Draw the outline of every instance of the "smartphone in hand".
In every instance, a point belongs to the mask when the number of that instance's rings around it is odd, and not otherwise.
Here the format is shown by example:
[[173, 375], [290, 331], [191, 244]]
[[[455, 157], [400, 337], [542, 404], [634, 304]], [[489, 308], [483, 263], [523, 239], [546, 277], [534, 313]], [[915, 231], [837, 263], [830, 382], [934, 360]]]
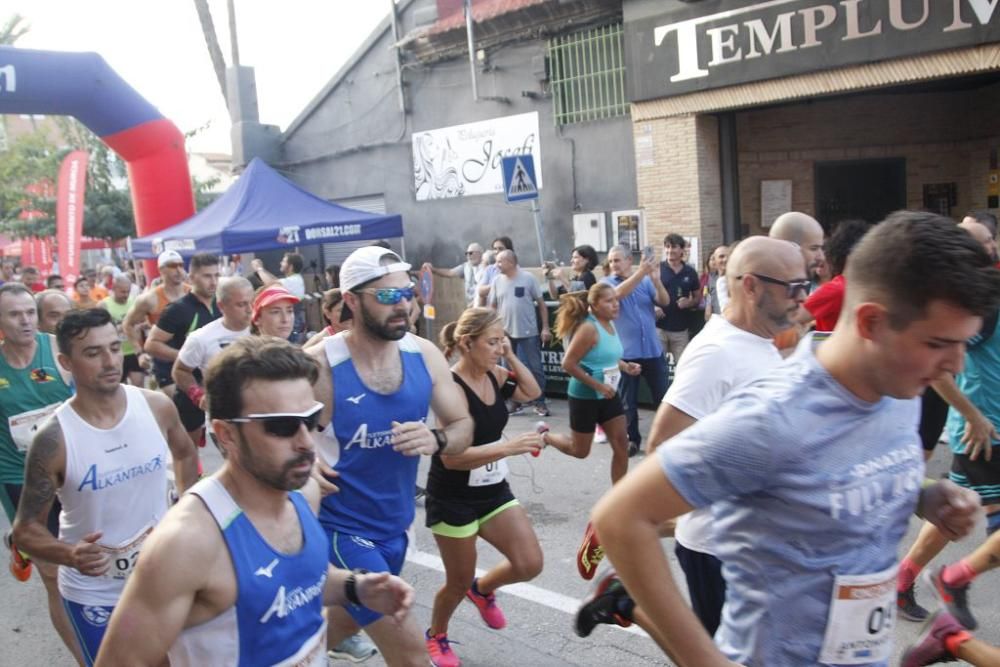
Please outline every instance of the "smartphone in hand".
[[652, 245], [647, 245], [642, 249], [641, 255], [642, 261], [650, 261], [654, 259], [654, 249]]

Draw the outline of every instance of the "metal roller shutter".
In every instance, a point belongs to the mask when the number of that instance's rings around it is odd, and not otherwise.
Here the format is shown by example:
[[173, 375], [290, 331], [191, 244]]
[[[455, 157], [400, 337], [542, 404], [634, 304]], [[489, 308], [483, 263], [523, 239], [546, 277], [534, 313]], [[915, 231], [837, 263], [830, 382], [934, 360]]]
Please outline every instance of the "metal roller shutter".
[[[369, 245], [372, 241], [357, 241], [355, 242], [333, 243], [322, 244], [322, 251], [324, 268], [328, 266], [340, 265], [355, 249]], [[364, 196], [340, 199], [331, 201], [342, 206], [370, 213], [386, 214], [385, 200], [383, 194]]]

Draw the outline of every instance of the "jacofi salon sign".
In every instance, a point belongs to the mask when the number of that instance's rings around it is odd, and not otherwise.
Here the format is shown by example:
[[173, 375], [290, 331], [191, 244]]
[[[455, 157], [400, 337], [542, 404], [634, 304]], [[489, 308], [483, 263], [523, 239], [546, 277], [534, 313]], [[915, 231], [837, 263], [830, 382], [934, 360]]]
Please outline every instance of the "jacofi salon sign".
[[626, 0], [624, 6], [626, 57], [630, 101], [638, 101], [842, 66], [1000, 41], [1000, 0], [689, 0]]
[[460, 125], [412, 133], [414, 169], [414, 184], [416, 200], [421, 201], [503, 192], [502, 157], [514, 155], [533, 155], [535, 163], [536, 185], [540, 190], [542, 183], [538, 112], [532, 112]]

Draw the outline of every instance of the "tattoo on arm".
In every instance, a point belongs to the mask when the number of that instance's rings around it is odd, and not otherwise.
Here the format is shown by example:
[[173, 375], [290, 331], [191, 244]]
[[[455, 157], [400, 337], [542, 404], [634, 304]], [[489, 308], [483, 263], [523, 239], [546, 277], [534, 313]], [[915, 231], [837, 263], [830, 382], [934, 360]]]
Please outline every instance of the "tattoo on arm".
[[26, 462], [25, 482], [19, 503], [18, 515], [25, 519], [39, 518], [44, 521], [56, 496], [57, 475], [53, 468], [60, 453], [62, 444], [61, 431], [57, 420], [51, 419], [36, 435], [29, 450]]

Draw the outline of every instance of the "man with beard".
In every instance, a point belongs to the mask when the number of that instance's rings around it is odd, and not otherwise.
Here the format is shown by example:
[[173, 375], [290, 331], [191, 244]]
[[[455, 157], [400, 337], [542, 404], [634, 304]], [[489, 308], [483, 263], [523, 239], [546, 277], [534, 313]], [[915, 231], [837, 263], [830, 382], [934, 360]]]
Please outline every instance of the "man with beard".
[[[340, 279], [345, 301], [354, 315], [354, 328], [330, 337], [310, 352], [323, 369], [316, 384], [316, 397], [324, 406], [321, 422], [329, 425], [320, 439], [320, 464], [316, 473], [328, 491], [333, 490], [327, 478], [336, 473], [339, 492], [325, 497], [319, 517], [327, 533], [331, 562], [339, 567], [398, 574], [402, 567], [408, 542], [406, 532], [415, 515], [414, 490], [420, 455], [459, 454], [471, 443], [473, 424], [443, 354], [430, 342], [407, 333], [409, 306], [415, 295], [408, 273], [410, 266], [389, 250], [371, 245], [354, 251], [342, 265]], [[376, 609], [354, 603], [345, 609], [331, 608], [329, 615], [330, 629], [328, 641], [331, 648], [363, 626], [390, 665], [428, 665], [424, 639], [414, 621], [381, 615]], [[429, 407], [433, 409], [439, 427], [431, 429], [425, 422]]]
[[97, 665], [159, 665], [168, 662], [174, 667], [248, 664], [317, 666], [326, 664], [323, 606], [361, 601], [388, 614], [404, 617], [412, 601], [412, 589], [399, 579], [383, 574], [365, 574], [336, 570], [329, 565], [324, 534], [314, 515], [320, 495], [310, 476], [315, 453], [313, 435], [321, 408], [311, 391], [319, 370], [306, 355], [285, 341], [247, 336], [232, 343], [210, 363], [205, 380], [212, 425], [226, 458], [219, 472], [197, 484], [170, 510], [151, 537], [113, 615]]
[[[178, 490], [182, 494], [197, 479], [197, 454], [170, 400], [161, 394], [120, 383], [122, 371], [122, 341], [109, 313], [102, 308], [68, 313], [57, 329], [58, 363], [72, 375], [78, 393], [60, 406], [35, 435], [27, 457], [24, 486], [14, 525], [14, 539], [18, 546], [36, 557], [59, 565], [58, 587], [78, 640], [85, 664], [92, 665], [112, 611], [147, 539], [168, 508], [167, 457], [173, 458]], [[61, 504], [58, 539], [50, 533], [45, 523], [58, 493]]]
[[[809, 285], [800, 251], [794, 244], [761, 236], [744, 239], [736, 247], [729, 261], [731, 296], [728, 308], [718, 317], [711, 318], [687, 348], [677, 367], [675, 377], [656, 413], [647, 443], [650, 454], [662, 443], [713, 413], [730, 393], [781, 364], [782, 358], [772, 343], [773, 336], [793, 325], [791, 319], [804, 299]], [[715, 545], [713, 519], [710, 509], [698, 509], [679, 518], [675, 534], [675, 552], [685, 575], [693, 610], [709, 634], [713, 636], [719, 625], [726, 589]], [[576, 631], [582, 636], [588, 636], [596, 623], [615, 623], [635, 620], [645, 627], [645, 620], [621, 587], [614, 572], [609, 570], [594, 589], [602, 591], [583, 605], [577, 614]]]

